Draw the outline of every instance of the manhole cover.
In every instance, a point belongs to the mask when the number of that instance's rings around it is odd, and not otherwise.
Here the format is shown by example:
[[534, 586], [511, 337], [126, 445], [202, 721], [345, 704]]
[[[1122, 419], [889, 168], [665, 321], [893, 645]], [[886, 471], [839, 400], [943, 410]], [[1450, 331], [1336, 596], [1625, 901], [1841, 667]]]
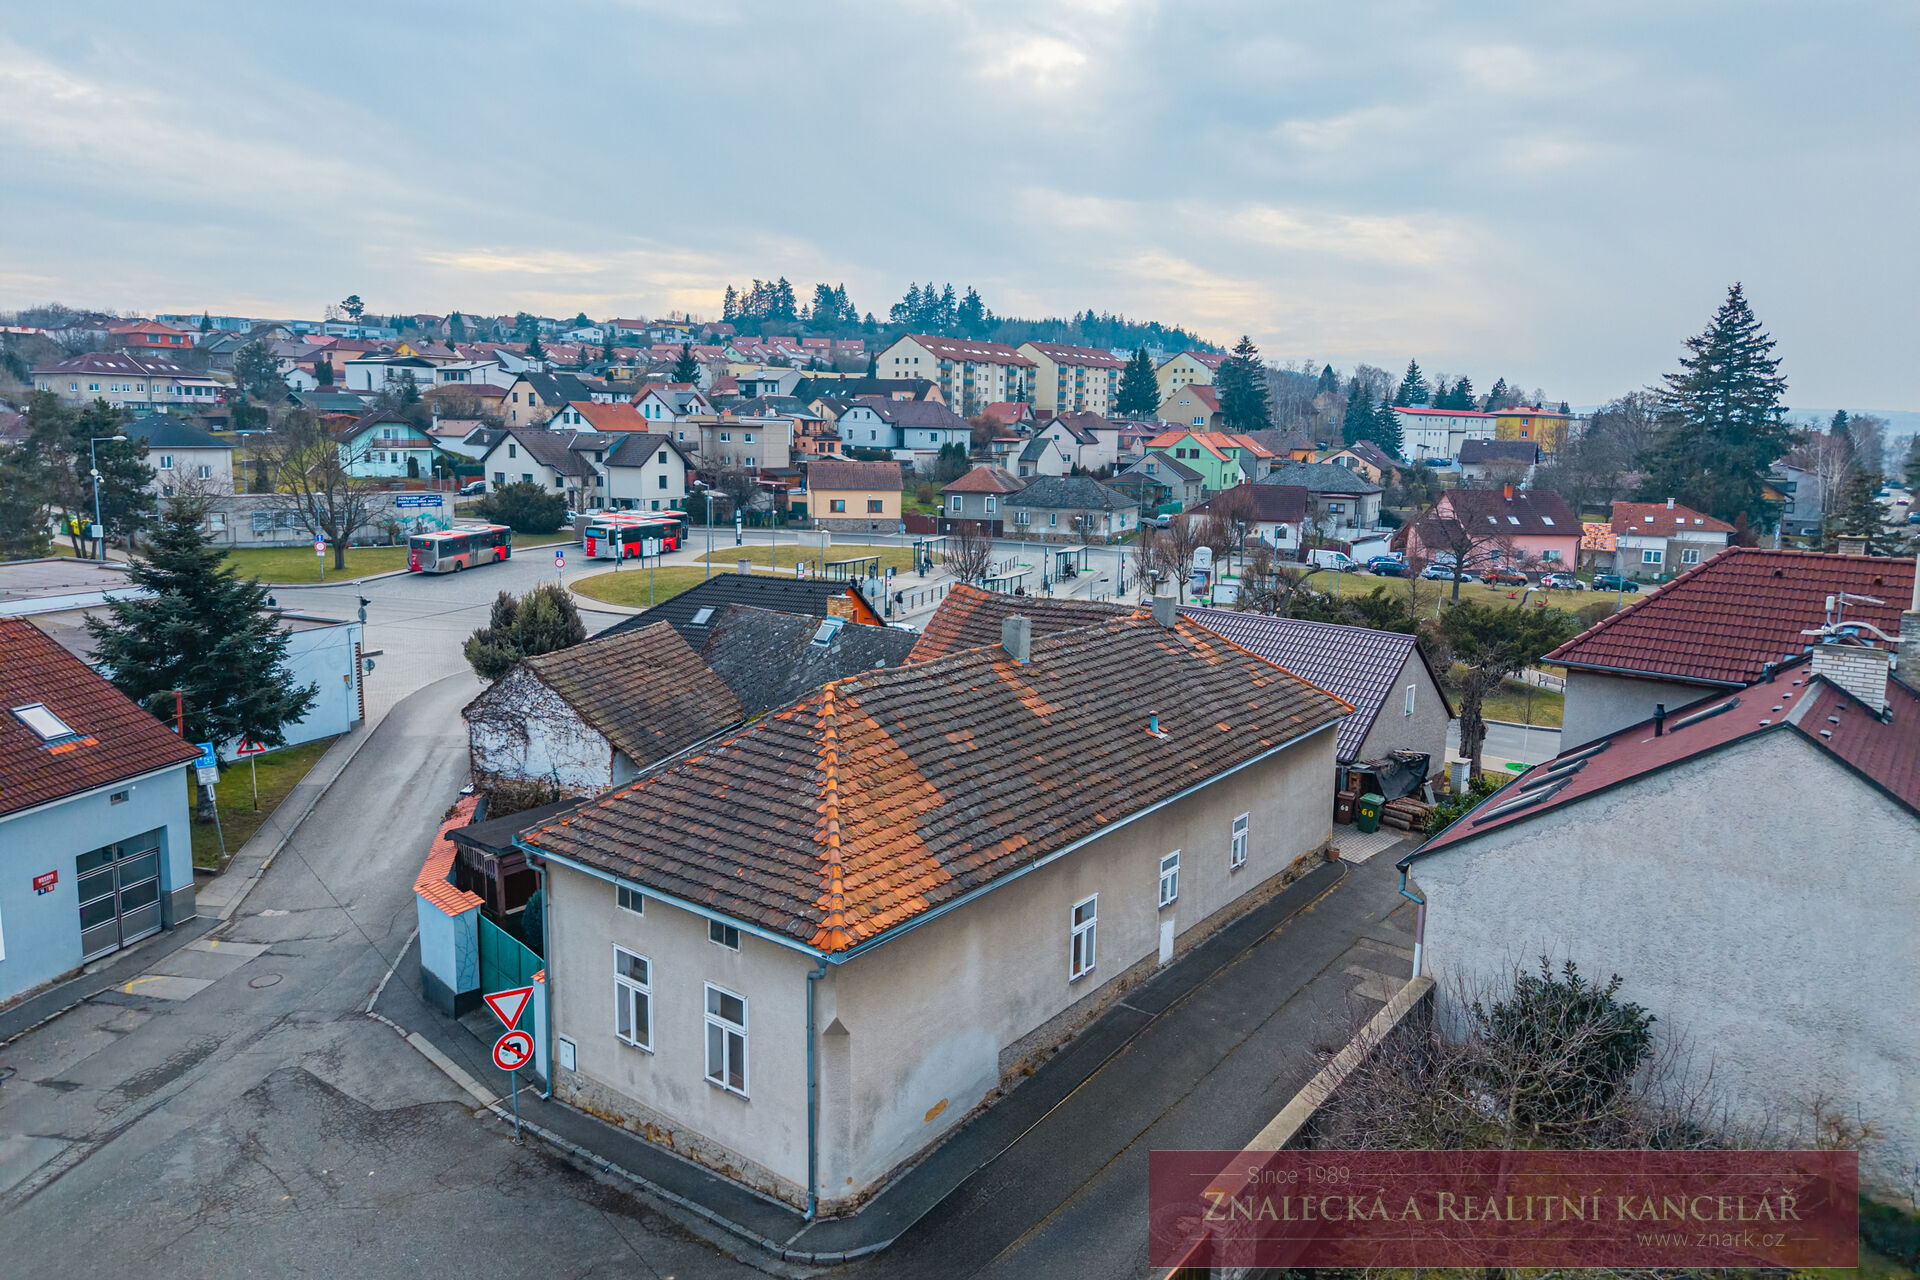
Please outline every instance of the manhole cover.
[[282, 975], [275, 973], [268, 973], [259, 975], [249, 980], [248, 985], [255, 989], [264, 989], [278, 984], [282, 979]]

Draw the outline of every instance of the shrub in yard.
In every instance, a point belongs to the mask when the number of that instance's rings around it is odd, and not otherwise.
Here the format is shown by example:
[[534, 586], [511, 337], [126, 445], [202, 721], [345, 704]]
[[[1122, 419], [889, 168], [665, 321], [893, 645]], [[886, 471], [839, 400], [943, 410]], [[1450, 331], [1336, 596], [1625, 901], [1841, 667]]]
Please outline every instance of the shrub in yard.
[[1492, 773], [1484, 773], [1473, 778], [1465, 795], [1449, 795], [1429, 812], [1425, 828], [1425, 835], [1436, 835], [1511, 780]]
[[563, 495], [551, 492], [532, 482], [521, 481], [507, 484], [484, 496], [475, 506], [475, 513], [481, 518], [490, 522], [506, 525], [515, 531], [528, 534], [542, 534], [554, 532], [565, 521], [566, 503]]
[[1617, 611], [1618, 605], [1614, 600], [1597, 600], [1581, 606], [1573, 612], [1578, 625], [1583, 631]]
[[472, 669], [484, 680], [498, 680], [523, 658], [561, 650], [580, 643], [587, 637], [584, 626], [570, 596], [551, 583], [541, 585], [519, 598], [502, 591], [494, 603], [488, 624], [476, 630], [465, 643], [464, 653]]
[[1521, 1139], [1523, 1145], [1557, 1145], [1586, 1131], [1596, 1118], [1612, 1114], [1615, 1104], [1653, 1050], [1651, 1027], [1656, 1018], [1636, 1003], [1617, 999], [1623, 980], [1615, 974], [1605, 986], [1583, 979], [1570, 959], [1556, 973], [1542, 957], [1538, 973], [1519, 973], [1509, 996], [1484, 1009], [1476, 1004], [1473, 1015], [1488, 1049], [1487, 1085], [1500, 1108], [1510, 1139]]
[[930, 481], [921, 481], [915, 491], [915, 500], [922, 505], [934, 506], [939, 504], [939, 492], [936, 486]]

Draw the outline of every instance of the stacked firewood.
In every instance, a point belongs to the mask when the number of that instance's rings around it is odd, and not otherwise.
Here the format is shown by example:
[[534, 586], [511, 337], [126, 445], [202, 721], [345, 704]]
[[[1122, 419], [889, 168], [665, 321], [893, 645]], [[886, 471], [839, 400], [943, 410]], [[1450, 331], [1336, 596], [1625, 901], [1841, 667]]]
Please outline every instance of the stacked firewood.
[[1434, 807], [1413, 796], [1407, 796], [1388, 802], [1383, 809], [1381, 820], [1384, 825], [1412, 832], [1424, 831], [1428, 816]]

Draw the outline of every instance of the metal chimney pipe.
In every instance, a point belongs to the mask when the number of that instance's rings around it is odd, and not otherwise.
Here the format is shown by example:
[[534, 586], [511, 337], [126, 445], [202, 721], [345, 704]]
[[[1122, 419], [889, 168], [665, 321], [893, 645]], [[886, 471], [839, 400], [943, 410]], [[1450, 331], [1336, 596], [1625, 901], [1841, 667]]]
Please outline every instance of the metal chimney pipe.
[[1654, 732], [1656, 737], [1663, 736], [1664, 730], [1664, 720], [1666, 716], [1666, 709], [1664, 704], [1656, 704], [1653, 717], [1654, 725]]

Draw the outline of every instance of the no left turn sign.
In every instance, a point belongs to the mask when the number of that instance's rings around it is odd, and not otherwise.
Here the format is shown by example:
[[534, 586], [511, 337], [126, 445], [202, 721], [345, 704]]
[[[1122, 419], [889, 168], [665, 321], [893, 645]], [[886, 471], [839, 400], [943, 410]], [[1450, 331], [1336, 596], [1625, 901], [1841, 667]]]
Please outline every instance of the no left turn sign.
[[533, 1056], [534, 1048], [531, 1034], [521, 1029], [504, 1033], [495, 1044], [492, 1055], [495, 1065], [504, 1071], [513, 1072], [528, 1063]]

